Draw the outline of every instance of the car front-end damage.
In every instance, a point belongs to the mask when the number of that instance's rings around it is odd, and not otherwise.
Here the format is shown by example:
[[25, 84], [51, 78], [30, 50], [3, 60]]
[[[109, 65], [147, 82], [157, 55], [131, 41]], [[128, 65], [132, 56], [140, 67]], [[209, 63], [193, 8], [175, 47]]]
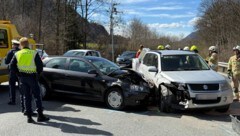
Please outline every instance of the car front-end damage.
[[129, 69], [122, 69], [111, 74], [110, 76], [118, 80], [114, 81], [113, 83], [112, 81], [110, 86], [116, 86], [121, 87], [124, 97], [125, 102], [124, 103], [129, 106], [134, 106], [148, 103], [148, 99], [150, 92], [150, 88], [148, 83], [142, 78], [140, 74], [136, 72]]
[[227, 84], [229, 83], [206, 83], [190, 84], [183, 83], [171, 82], [171, 84], [163, 84], [171, 91], [172, 95], [173, 93], [174, 99], [172, 102], [172, 108], [184, 110], [185, 109], [210, 109], [208, 108], [220, 109], [229, 106], [232, 102], [233, 96], [231, 92], [231, 87]]

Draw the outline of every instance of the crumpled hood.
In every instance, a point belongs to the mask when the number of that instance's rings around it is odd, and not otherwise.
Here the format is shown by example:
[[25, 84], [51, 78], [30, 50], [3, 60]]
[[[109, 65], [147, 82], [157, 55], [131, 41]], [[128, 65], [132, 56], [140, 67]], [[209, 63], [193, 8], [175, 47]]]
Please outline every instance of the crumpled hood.
[[162, 76], [166, 78], [172, 82], [187, 83], [221, 83], [226, 81], [224, 77], [216, 72], [211, 70], [207, 70], [203, 71], [172, 71], [166, 72], [168, 71], [164, 71], [160, 74], [162, 74]]

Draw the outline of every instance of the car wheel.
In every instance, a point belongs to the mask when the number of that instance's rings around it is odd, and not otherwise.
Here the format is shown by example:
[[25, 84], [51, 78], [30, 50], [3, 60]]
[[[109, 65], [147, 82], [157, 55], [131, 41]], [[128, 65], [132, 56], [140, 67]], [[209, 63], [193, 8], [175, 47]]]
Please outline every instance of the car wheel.
[[116, 110], [122, 110], [124, 107], [124, 99], [123, 94], [121, 90], [117, 88], [112, 88], [107, 92], [105, 100], [109, 108]]
[[216, 111], [223, 113], [228, 111], [230, 107], [230, 105], [229, 105], [216, 109]]
[[160, 111], [168, 113], [173, 112], [173, 109], [171, 105], [172, 105], [173, 97], [174, 97], [171, 91], [165, 86], [161, 85], [160, 95], [159, 104], [159, 109]]
[[46, 83], [39, 83], [41, 96], [43, 100], [46, 100], [50, 98], [50, 92], [48, 86], [47, 87]]

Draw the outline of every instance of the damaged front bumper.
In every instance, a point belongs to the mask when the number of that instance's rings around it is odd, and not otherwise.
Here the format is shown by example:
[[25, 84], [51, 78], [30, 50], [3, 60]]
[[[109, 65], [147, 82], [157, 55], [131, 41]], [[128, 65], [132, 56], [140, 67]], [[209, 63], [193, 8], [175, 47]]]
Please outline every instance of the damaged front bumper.
[[[225, 106], [231, 104], [233, 101], [233, 93], [232, 95], [231, 90], [225, 90], [227, 91], [222, 91], [203, 93], [196, 93], [190, 92], [190, 99], [185, 101], [186, 102], [179, 102], [179, 106], [183, 108], [184, 109], [189, 109], [206, 108], [215, 108]], [[216, 99], [212, 99], [211, 97], [213, 96], [217, 98]]]

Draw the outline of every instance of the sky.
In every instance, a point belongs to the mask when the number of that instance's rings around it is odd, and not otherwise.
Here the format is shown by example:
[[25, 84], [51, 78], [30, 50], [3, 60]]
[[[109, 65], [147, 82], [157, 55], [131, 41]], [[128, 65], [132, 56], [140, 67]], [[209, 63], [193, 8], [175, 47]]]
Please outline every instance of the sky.
[[[160, 34], [167, 35], [183, 36], [184, 37], [188, 35], [192, 32], [194, 31], [194, 25], [197, 19], [199, 19], [198, 15], [198, 11], [200, 4], [201, 0], [119, 0], [119, 5], [117, 5], [117, 10], [122, 12], [121, 17], [125, 23], [126, 24], [116, 26], [114, 29], [115, 34], [117, 34], [124, 35], [125, 31], [125, 29], [130, 22], [133, 18], [137, 18], [139, 19], [150, 28], [156, 31]], [[109, 25], [106, 21], [106, 23], [102, 23], [108, 31], [109, 29]], [[105, 20], [110, 20], [105, 17], [104, 21]], [[96, 15], [96, 17], [100, 17], [98, 16]]]

